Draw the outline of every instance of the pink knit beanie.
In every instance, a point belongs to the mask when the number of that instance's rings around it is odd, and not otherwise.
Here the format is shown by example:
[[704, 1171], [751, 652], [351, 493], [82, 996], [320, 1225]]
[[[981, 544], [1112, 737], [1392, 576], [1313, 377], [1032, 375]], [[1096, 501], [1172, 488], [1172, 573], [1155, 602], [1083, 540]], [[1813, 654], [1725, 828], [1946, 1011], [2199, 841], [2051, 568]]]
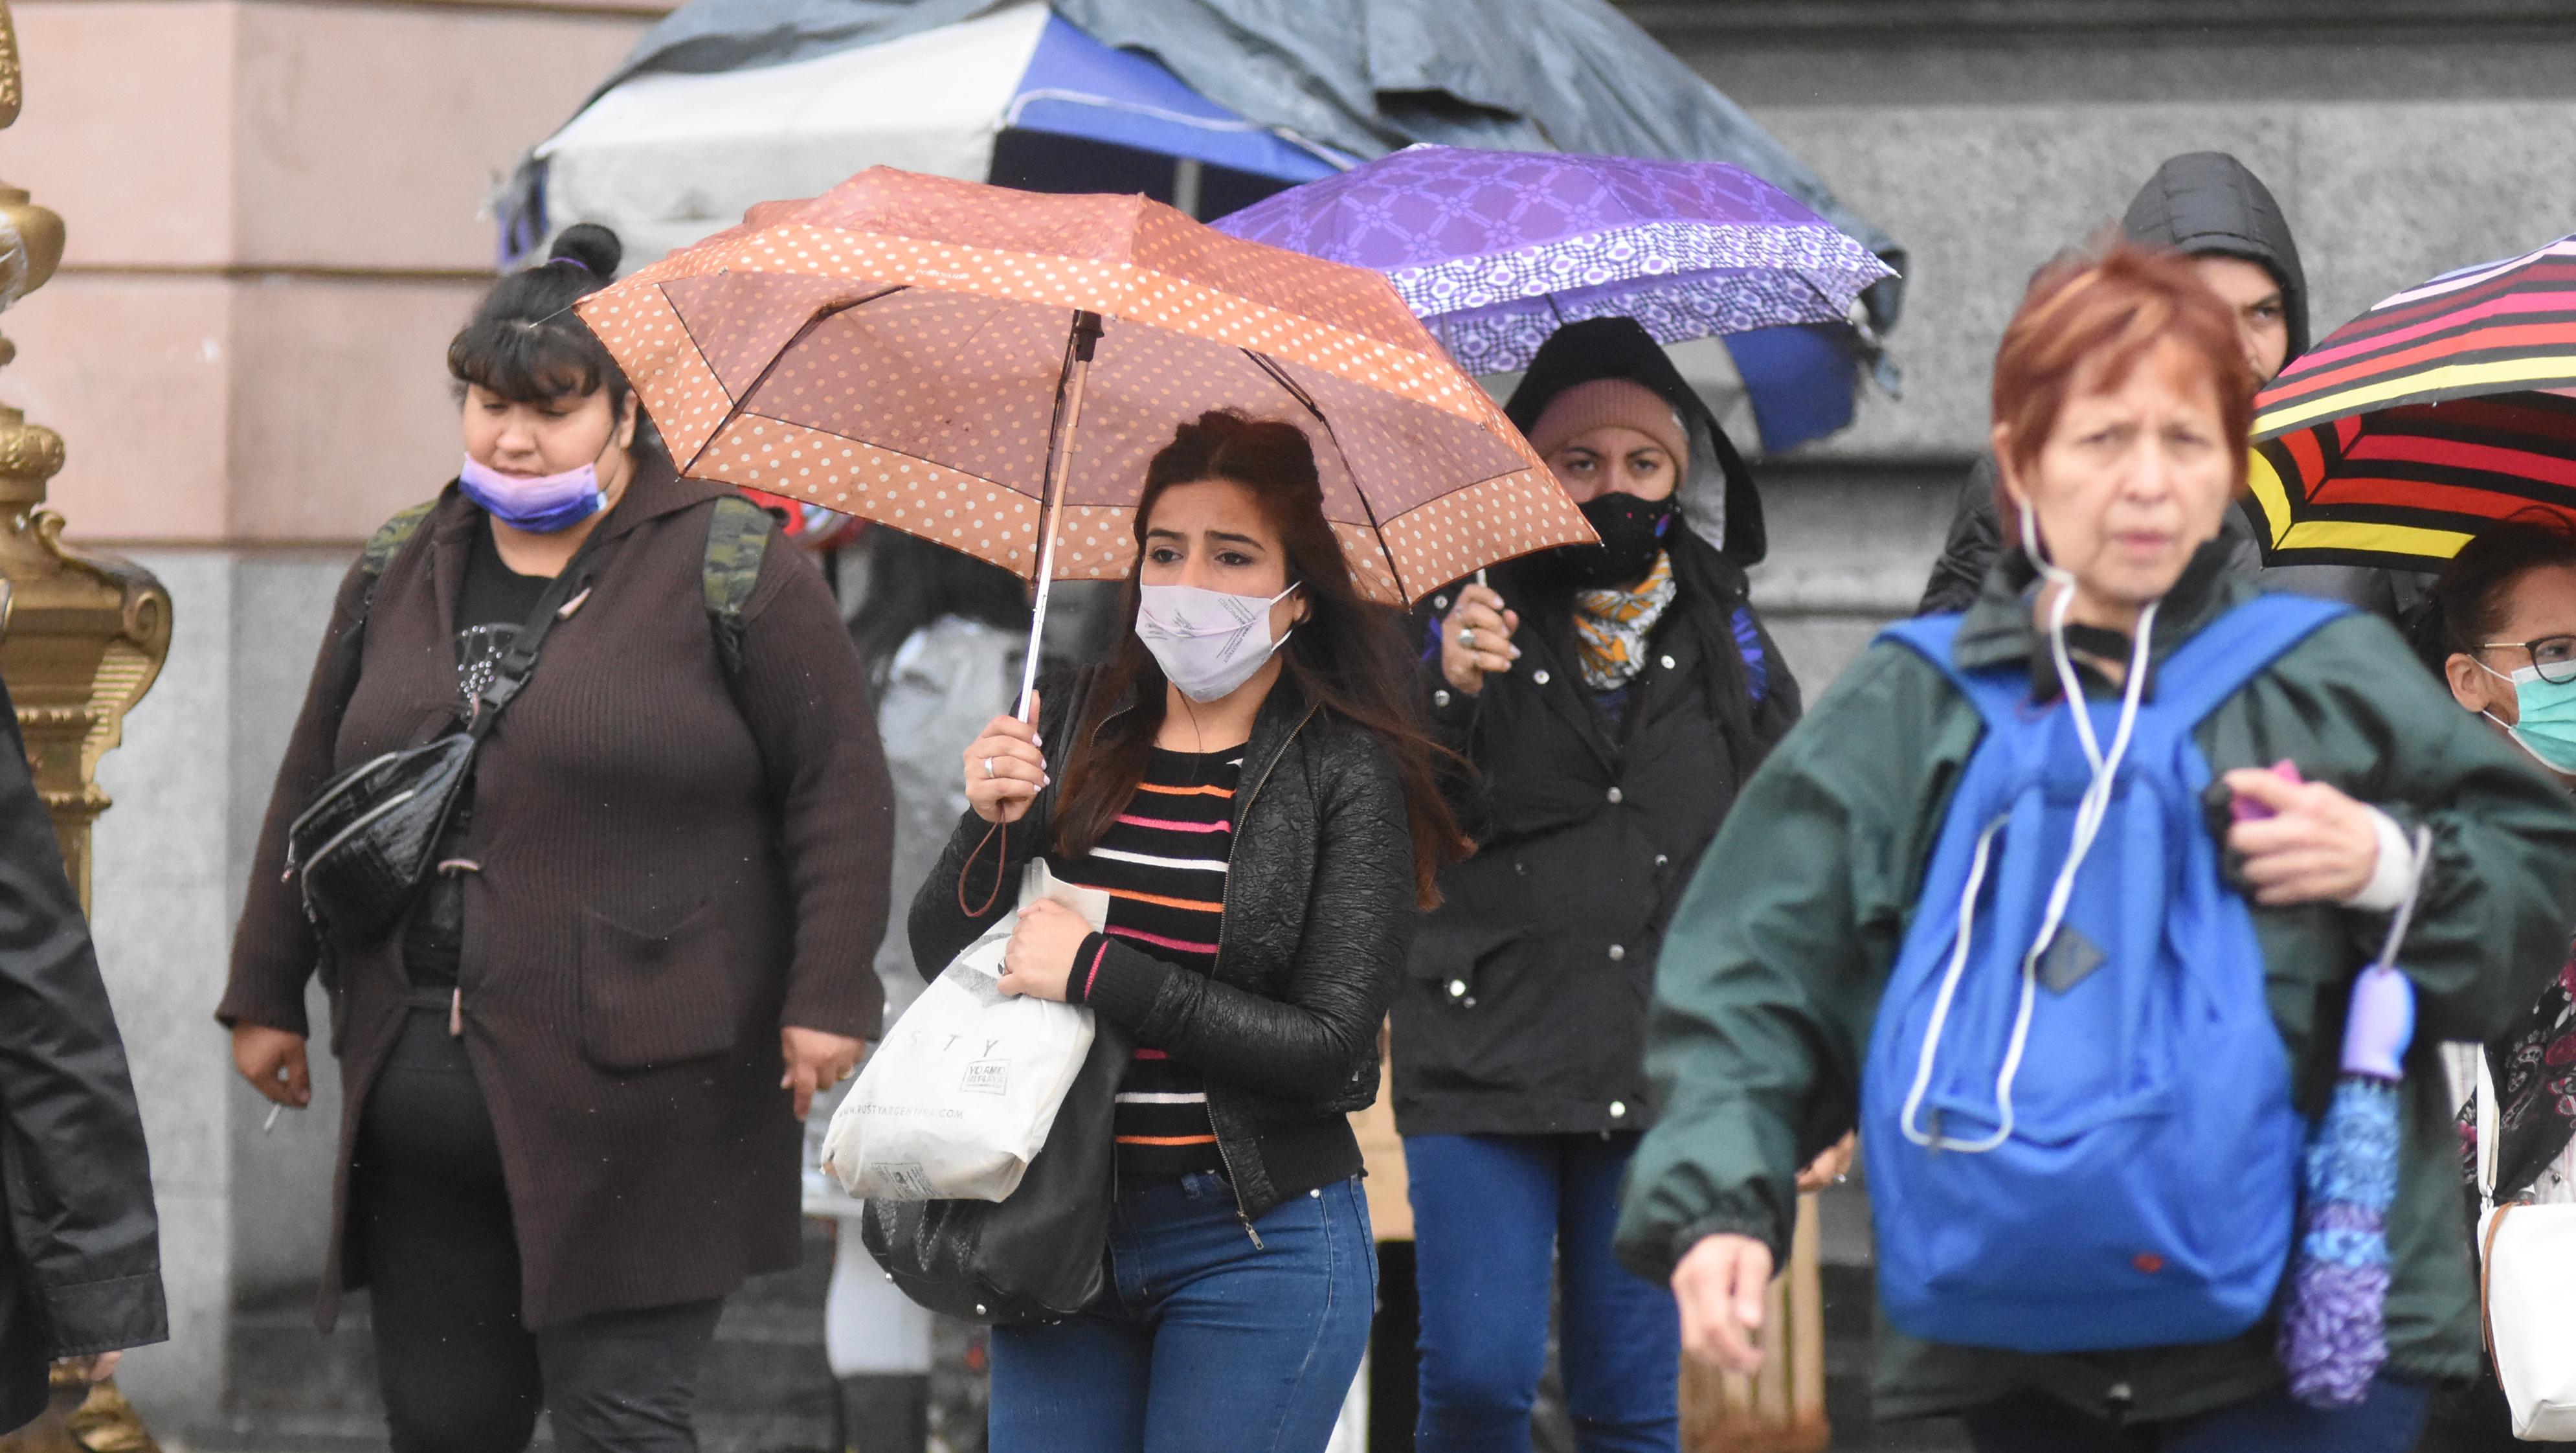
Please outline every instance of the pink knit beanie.
[[1689, 457], [1684, 426], [1673, 408], [1658, 392], [1626, 378], [1600, 378], [1567, 388], [1548, 402], [1529, 431], [1529, 441], [1542, 459], [1585, 432], [1608, 425], [1626, 426], [1654, 441], [1671, 455], [1677, 471], [1687, 469]]

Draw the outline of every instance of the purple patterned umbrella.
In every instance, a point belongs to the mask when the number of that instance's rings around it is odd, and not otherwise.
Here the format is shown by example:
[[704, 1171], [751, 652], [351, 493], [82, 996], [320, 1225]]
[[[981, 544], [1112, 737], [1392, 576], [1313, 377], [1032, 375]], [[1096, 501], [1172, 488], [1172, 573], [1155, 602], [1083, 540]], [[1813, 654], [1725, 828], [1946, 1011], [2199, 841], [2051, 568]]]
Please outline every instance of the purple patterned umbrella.
[[1417, 145], [1342, 173], [1292, 188], [1212, 224], [1231, 235], [1381, 271], [1470, 373], [1519, 370], [1562, 323], [1599, 316], [1630, 315], [1663, 343], [1791, 324], [1843, 322], [1863, 288], [1894, 273], [1875, 254], [1779, 189], [1732, 165]]

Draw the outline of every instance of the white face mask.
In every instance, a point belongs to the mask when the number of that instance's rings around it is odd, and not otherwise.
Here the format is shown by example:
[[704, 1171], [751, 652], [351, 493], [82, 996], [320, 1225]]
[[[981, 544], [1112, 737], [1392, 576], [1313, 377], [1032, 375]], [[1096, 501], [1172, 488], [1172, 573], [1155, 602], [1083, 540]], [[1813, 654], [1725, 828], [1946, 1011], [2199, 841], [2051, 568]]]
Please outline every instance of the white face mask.
[[1135, 633], [1157, 660], [1168, 680], [1191, 700], [1204, 703], [1222, 699], [1244, 684], [1288, 637], [1285, 632], [1275, 641], [1269, 637], [1269, 608], [1298, 588], [1295, 583], [1268, 599], [1187, 586], [1141, 584]]

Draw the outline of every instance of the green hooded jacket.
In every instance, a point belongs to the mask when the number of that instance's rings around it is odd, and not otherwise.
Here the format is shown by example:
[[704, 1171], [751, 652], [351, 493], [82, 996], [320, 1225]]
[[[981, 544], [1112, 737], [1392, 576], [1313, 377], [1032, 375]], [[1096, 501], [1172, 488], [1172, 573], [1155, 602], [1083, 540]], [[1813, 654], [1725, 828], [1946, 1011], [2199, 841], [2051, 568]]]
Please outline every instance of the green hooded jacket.
[[[1676, 911], [1659, 968], [1647, 1063], [1662, 1106], [1630, 1169], [1616, 1246], [1632, 1270], [1659, 1281], [1700, 1237], [1730, 1231], [1764, 1240], [1782, 1265], [1796, 1169], [1851, 1126], [1872, 1022], [1958, 777], [1982, 733], [1976, 709], [1910, 648], [1881, 642], [1854, 664], [1773, 752], [1742, 794]], [[2214, 773], [2290, 759], [2306, 775], [2433, 833], [2431, 862], [2401, 961], [2415, 983], [2419, 1016], [2405, 1083], [2400, 1188], [2387, 1222], [2393, 1274], [2386, 1309], [2389, 1372], [2426, 1379], [2475, 1376], [2482, 1342], [2452, 1114], [2437, 1043], [2489, 1038], [2532, 1001], [2563, 962], [2576, 909], [2576, 812], [2563, 792], [2439, 686], [2383, 620], [2355, 614], [2324, 625], [2206, 718], [2194, 735]], [[2034, 1355], [1912, 1340], [1880, 1320], [1875, 1392], [1881, 1418], [1947, 1413], [2029, 1387], [2104, 1416], [2151, 1420], [2186, 1416], [2255, 1396], [2280, 1382], [2272, 1318], [2228, 1342], [2082, 1354]], [[2384, 938], [2388, 915], [2317, 904], [2255, 911], [2270, 1008], [2289, 1055], [2300, 1109], [2320, 1114], [2336, 1077], [2349, 983]], [[2057, 692], [2043, 637], [2032, 625], [2027, 560], [2014, 551], [1991, 572], [1953, 647], [1964, 667], [2027, 661], [2042, 700]], [[2206, 546], [2158, 609], [2152, 663], [2254, 591], [2220, 570], [2222, 546]], [[2261, 1186], [2247, 1194], [2294, 1196], [2294, 1186]], [[2088, 676], [2088, 695], [2110, 695], [2108, 682]]]

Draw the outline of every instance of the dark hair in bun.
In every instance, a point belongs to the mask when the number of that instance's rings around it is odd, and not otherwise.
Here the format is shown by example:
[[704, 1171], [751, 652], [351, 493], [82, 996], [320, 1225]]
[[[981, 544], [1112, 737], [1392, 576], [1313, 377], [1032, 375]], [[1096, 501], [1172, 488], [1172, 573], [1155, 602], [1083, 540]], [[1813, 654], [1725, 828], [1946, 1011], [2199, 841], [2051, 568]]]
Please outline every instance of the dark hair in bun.
[[2407, 636], [2418, 655], [2438, 676], [2452, 654], [2474, 654], [2484, 642], [2493, 641], [2511, 612], [2511, 593], [2530, 572], [2547, 567], [2576, 566], [2576, 530], [2566, 518], [2536, 509], [2524, 511], [2485, 529], [2468, 541], [2446, 565], [2407, 624]]
[[548, 265], [569, 261], [589, 272], [603, 284], [614, 277], [622, 256], [622, 243], [612, 230], [598, 224], [580, 223], [569, 227], [556, 237], [548, 249]]
[[446, 361], [459, 390], [471, 384], [515, 402], [535, 403], [567, 395], [586, 396], [605, 387], [612, 410], [622, 411], [631, 386], [606, 349], [572, 309], [573, 303], [613, 281], [623, 249], [614, 231], [582, 222], [563, 230], [545, 250], [546, 261], [501, 277], [451, 344]]

